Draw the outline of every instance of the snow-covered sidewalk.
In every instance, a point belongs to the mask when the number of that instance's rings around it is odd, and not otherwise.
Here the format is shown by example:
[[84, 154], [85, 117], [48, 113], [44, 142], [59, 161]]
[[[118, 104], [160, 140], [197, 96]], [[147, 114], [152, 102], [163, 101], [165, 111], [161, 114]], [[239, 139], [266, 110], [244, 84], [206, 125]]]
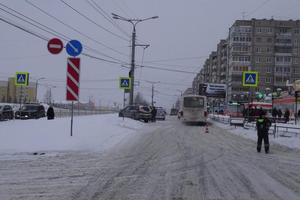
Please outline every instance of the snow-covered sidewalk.
[[112, 147], [122, 141], [132, 138], [137, 134], [138, 130], [142, 129], [146, 124], [135, 120], [119, 118], [116, 114], [105, 114], [101, 115], [74, 117], [73, 136], [70, 136], [70, 118], [57, 118], [53, 120], [48, 120], [44, 118], [36, 120], [14, 120], [2, 122], [0, 124], [0, 153], [34, 152], [47, 151], [82, 151], [86, 150], [95, 151], [102, 151]]
[[[251, 139], [255, 141], [257, 140], [257, 133], [255, 129], [245, 129], [244, 127], [236, 126], [230, 126], [230, 124], [226, 124], [210, 119], [210, 122], [217, 126], [222, 128], [222, 129], [226, 130], [231, 133], [234, 134], [247, 138]], [[280, 137], [280, 136], [275, 138], [271, 135], [270, 134], [269, 138], [271, 145], [274, 143], [286, 146], [290, 148], [295, 148], [300, 149], [300, 137]], [[288, 125], [286, 126], [290, 126], [292, 125]]]

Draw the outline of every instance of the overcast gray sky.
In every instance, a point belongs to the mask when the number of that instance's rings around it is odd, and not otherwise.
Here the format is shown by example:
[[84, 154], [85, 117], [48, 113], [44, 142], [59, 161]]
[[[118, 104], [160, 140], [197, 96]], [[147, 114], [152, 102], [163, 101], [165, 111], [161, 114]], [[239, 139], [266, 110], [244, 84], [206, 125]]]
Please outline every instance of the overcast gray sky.
[[[191, 86], [193, 78], [202, 67], [205, 60], [211, 51], [216, 50], [216, 46], [219, 40], [227, 37], [228, 29], [235, 20], [256, 18], [293, 19], [300, 19], [300, 0], [294, 0], [62, 0], [0, 0], [0, 17], [21, 26], [47, 38], [52, 38], [57, 36], [39, 29], [5, 12], [5, 10], [15, 14], [10, 8], [56, 31], [66, 44], [69, 39], [77, 39], [83, 44], [85, 53], [111, 61], [130, 63], [130, 43], [132, 28], [130, 23], [118, 20], [114, 20], [117, 26], [112, 24], [102, 15], [113, 13], [129, 18], [145, 18], [155, 16], [160, 16], [156, 19], [142, 22], [137, 25], [137, 44], [151, 44], [144, 52], [143, 47], [136, 47], [136, 63], [140, 65], [144, 54], [144, 65], [174, 70], [185, 71], [180, 73], [137, 66], [135, 74], [136, 80], [141, 80], [135, 90], [141, 92], [146, 100], [151, 101], [151, 84], [146, 81], [160, 82], [155, 85], [155, 100], [158, 106], [172, 107], [180, 92]], [[0, 80], [7, 80], [8, 76], [13, 76], [18, 71], [28, 71], [32, 82], [41, 77], [47, 78], [40, 81], [39, 92], [39, 99], [43, 98], [47, 85], [55, 86], [52, 90], [55, 101], [65, 101], [65, 88], [67, 55], [65, 51], [58, 55], [51, 55], [47, 49], [47, 41], [41, 39], [0, 21], [1, 36], [0, 41]], [[85, 102], [90, 98], [103, 105], [111, 105], [115, 102], [122, 105], [123, 92], [118, 87], [119, 76], [128, 76], [128, 69], [118, 64], [106, 62], [81, 55], [80, 100]], [[48, 16], [33, 6], [38, 7], [49, 14], [57, 18], [60, 22]], [[72, 10], [69, 6], [73, 7], [76, 11]], [[196, 72], [194, 74], [185, 72]]]

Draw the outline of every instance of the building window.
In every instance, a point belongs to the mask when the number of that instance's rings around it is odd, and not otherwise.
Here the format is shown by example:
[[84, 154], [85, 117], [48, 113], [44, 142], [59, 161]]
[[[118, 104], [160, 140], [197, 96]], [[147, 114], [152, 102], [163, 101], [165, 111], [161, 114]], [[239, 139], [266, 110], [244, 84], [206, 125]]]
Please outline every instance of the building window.
[[267, 73], [271, 73], [271, 67], [267, 67], [266, 70]]
[[265, 83], [271, 83], [271, 78], [270, 77], [266, 77], [265, 79]]
[[262, 38], [258, 37], [256, 38], [256, 42], [261, 42], [262, 40]]
[[288, 67], [284, 67], [284, 71], [285, 73], [289, 73], [290, 72], [290, 68]]
[[267, 43], [272, 43], [273, 39], [271, 38], [267, 38]]
[[295, 29], [294, 32], [295, 34], [299, 34], [299, 29]]
[[270, 57], [266, 57], [266, 62], [268, 63], [272, 63], [272, 58]]

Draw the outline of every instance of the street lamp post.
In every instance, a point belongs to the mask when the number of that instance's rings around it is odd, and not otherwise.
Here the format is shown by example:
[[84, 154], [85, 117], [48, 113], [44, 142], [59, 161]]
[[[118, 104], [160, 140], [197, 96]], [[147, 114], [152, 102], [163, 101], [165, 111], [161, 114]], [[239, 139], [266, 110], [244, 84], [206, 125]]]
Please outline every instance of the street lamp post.
[[151, 105], [154, 106], [154, 84], [160, 83], [160, 81], [155, 82], [153, 81], [145, 81], [152, 84], [152, 90], [151, 101]]
[[36, 96], [35, 101], [37, 104], [38, 100], [37, 102], [38, 92], [38, 81], [46, 78], [44, 77], [40, 77], [42, 78], [38, 78], [36, 81]]
[[114, 19], [118, 19], [124, 21], [130, 22], [131, 23], [133, 27], [132, 36], [132, 46], [131, 52], [132, 50], [131, 59], [131, 68], [129, 74], [130, 79], [131, 77], [131, 86], [129, 104], [132, 105], [133, 105], [134, 91], [134, 79], [135, 61], [135, 49], [136, 43], [135, 45], [136, 35], [136, 25], [141, 22], [144, 21], [152, 19], [157, 19], [158, 17], [159, 16], [148, 17], [150, 18], [138, 19], [130, 19], [120, 16], [116, 14], [112, 13], [112, 15]]

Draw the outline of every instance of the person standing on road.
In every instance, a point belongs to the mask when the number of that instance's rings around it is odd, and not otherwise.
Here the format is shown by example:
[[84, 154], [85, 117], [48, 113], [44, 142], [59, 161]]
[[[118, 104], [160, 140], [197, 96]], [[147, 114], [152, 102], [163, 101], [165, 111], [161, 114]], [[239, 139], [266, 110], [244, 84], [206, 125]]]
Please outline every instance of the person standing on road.
[[50, 120], [54, 119], [55, 113], [54, 115], [54, 110], [52, 106], [49, 106], [48, 110], [47, 111], [47, 119]]
[[269, 139], [268, 134], [269, 128], [271, 125], [271, 121], [265, 116], [265, 112], [261, 112], [258, 118], [257, 117], [256, 125], [258, 138], [257, 143], [257, 152], [260, 152], [261, 150], [262, 144], [262, 140], [264, 140], [264, 143], [265, 153], [269, 153]]
[[153, 106], [151, 112], [152, 117], [152, 121], [155, 122], [156, 120], [156, 115], [157, 111], [155, 107], [156, 106]]
[[289, 121], [290, 113], [288, 109], [286, 109], [284, 114], [285, 122], [286, 123]]

